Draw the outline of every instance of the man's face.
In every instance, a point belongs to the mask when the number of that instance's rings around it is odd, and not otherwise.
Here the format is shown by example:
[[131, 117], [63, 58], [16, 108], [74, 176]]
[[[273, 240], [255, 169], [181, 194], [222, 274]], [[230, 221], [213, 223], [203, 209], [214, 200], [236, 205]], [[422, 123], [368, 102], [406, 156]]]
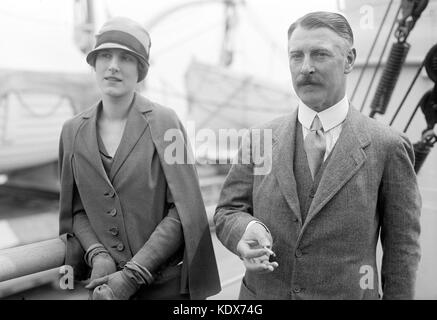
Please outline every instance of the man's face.
[[96, 76], [97, 82], [103, 94], [113, 97], [121, 97], [134, 91], [137, 84], [138, 76], [138, 59], [127, 51], [120, 49], [104, 49], [97, 53], [95, 65]]
[[352, 69], [355, 58], [355, 49], [349, 49], [347, 41], [328, 28], [320, 28], [309, 30], [301, 27], [297, 27], [292, 34], [288, 42], [289, 58], [289, 63], [292, 79], [294, 89], [299, 98], [308, 106], [317, 112], [322, 111], [334, 105], [344, 97], [346, 89], [346, 76]]

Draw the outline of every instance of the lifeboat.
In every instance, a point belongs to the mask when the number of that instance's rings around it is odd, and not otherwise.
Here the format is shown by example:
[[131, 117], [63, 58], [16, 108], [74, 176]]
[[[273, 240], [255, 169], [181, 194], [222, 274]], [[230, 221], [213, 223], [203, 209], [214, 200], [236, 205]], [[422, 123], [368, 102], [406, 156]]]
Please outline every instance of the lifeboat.
[[97, 92], [91, 74], [74, 74], [60, 73], [0, 70], [0, 130], [0, 174], [44, 164], [57, 160], [59, 137], [63, 123], [81, 110], [85, 106], [91, 105], [97, 98]]

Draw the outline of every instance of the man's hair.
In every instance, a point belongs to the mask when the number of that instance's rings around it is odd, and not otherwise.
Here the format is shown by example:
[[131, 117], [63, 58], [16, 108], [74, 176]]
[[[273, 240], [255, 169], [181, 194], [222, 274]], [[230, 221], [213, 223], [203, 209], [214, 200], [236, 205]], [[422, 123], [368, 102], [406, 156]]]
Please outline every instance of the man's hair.
[[340, 14], [331, 12], [320, 11], [318, 12], [312, 12], [307, 14], [300, 18], [290, 25], [288, 32], [288, 40], [294, 31], [297, 27], [301, 27], [309, 30], [313, 29], [322, 28], [327, 28], [333, 31], [341, 37], [347, 41], [350, 46], [353, 46], [354, 41], [353, 34], [352, 30], [348, 22], [345, 17]]

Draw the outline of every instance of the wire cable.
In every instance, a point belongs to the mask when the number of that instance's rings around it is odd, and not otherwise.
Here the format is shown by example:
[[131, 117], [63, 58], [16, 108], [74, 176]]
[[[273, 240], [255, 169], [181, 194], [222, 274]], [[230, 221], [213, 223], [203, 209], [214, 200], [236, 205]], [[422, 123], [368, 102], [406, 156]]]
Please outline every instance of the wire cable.
[[389, 124], [391, 126], [394, 122], [398, 115], [411, 90], [420, 74], [424, 66], [424, 62], [423, 61], [417, 72], [403, 98], [401, 102], [393, 116]]
[[402, 6], [400, 5], [397, 11], [389, 32], [387, 36], [387, 38], [379, 59], [374, 71], [365, 95], [362, 104], [360, 108], [360, 112], [362, 112], [364, 108], [366, 102], [369, 95], [369, 93], [373, 84], [377, 73], [380, 66], [389, 41], [391, 36], [398, 17]]
[[393, 0], [391, 0], [386, 10], [383, 18], [380, 25], [371, 47], [366, 59], [365, 63], [362, 69], [361, 70], [359, 77], [357, 81], [350, 100], [353, 101], [354, 97], [363, 77], [364, 73], [367, 68], [372, 54], [380, 35], [382, 28], [385, 23], [387, 17], [393, 3]]

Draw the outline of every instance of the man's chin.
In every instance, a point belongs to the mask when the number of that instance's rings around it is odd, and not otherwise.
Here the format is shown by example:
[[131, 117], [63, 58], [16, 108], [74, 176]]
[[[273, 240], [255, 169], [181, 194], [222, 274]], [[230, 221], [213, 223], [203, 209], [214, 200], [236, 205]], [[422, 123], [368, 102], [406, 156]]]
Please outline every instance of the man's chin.
[[317, 99], [314, 95], [316, 94], [312, 94], [308, 95], [304, 94], [299, 96], [300, 100], [307, 106], [314, 110], [320, 108], [320, 106], [322, 105], [322, 101], [321, 99]]

